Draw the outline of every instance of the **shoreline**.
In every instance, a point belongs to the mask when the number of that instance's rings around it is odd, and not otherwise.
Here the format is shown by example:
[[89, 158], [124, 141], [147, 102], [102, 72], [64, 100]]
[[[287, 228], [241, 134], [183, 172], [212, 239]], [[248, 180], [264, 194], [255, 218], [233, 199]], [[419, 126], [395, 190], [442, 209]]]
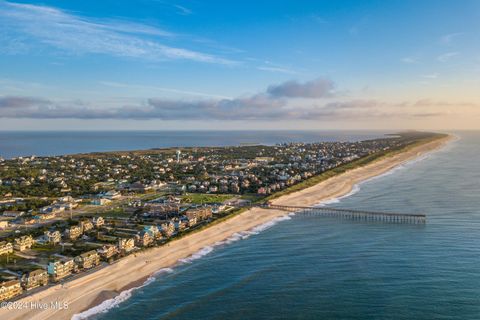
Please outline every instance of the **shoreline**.
[[[200, 255], [201, 250], [223, 243], [229, 243], [227, 239], [236, 234], [244, 232], [269, 223], [273, 220], [286, 219], [287, 213], [279, 210], [252, 208], [217, 224], [169, 243], [163, 246], [151, 249], [133, 256], [128, 256], [113, 264], [85, 276], [68, 282], [63, 285], [56, 285], [16, 301], [23, 303], [37, 302], [48, 303], [56, 301], [66, 301], [69, 305], [68, 309], [61, 310], [49, 309], [33, 309], [12, 310], [0, 309], [0, 319], [65, 319], [96, 306], [107, 300], [123, 294], [127, 295], [136, 288], [146, 285], [151, 276], [176, 265], [184, 259], [194, 259], [196, 255]], [[360, 183], [384, 174], [398, 166], [431, 152], [439, 149], [456, 137], [451, 135], [424, 143], [402, 151], [373, 161], [363, 166], [344, 172], [305, 189], [287, 194], [273, 200], [273, 204], [311, 206], [347, 195], [352, 192], [353, 188]]]

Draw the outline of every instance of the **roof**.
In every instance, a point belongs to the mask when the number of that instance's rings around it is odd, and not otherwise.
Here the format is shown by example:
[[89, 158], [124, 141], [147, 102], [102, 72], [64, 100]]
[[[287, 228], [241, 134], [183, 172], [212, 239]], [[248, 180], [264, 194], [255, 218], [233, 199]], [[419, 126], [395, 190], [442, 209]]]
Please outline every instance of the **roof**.
[[47, 273], [47, 271], [43, 269], [36, 269], [28, 273], [29, 276], [35, 275], [39, 275], [45, 273]]
[[92, 255], [97, 255], [97, 252], [94, 250], [89, 251], [81, 254], [79, 255], [84, 258], [88, 257]]
[[4, 282], [0, 283], [0, 287], [1, 286], [7, 287], [16, 285], [20, 283], [19, 280], [11, 280]]

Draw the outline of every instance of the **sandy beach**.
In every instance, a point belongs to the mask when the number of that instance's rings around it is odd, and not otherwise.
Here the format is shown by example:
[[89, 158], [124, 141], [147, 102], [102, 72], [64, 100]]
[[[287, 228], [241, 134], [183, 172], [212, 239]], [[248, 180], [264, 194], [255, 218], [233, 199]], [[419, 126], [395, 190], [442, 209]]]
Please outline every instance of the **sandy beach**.
[[[286, 215], [283, 211], [254, 208], [225, 221], [178, 240], [173, 241], [166, 245], [126, 257], [113, 264], [62, 285], [57, 285], [17, 301], [22, 310], [14, 310], [0, 309], [0, 319], [70, 319], [74, 315], [82, 312], [133, 287], [139, 286], [151, 275], [162, 269], [172, 267], [179, 261], [232, 236], [236, 233], [254, 228]], [[274, 200], [274, 204], [307, 206], [312, 205], [348, 194], [355, 184], [387, 172], [397, 166], [403, 163], [440, 148], [454, 137], [450, 136], [415, 147], [403, 152], [381, 159], [359, 168], [354, 169], [324, 181], [314, 186], [282, 197]], [[50, 308], [50, 302], [65, 302], [69, 305], [67, 309]], [[30, 302], [39, 303], [46, 303], [48, 307], [44, 308], [32, 308]], [[82, 318], [77, 315], [77, 319]]]

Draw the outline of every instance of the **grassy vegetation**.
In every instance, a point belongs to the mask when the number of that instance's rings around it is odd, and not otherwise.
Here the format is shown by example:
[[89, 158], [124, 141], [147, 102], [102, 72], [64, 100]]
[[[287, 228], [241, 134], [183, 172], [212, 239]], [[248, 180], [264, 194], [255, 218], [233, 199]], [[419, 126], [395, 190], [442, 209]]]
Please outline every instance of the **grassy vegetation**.
[[220, 203], [227, 200], [232, 198], [236, 196], [235, 195], [227, 194], [206, 194], [194, 193], [192, 194], [188, 194], [182, 197], [182, 202], [195, 204], [214, 203]]
[[132, 214], [129, 212], [125, 212], [123, 208], [117, 208], [109, 210], [108, 210], [92, 214], [92, 216], [111, 217], [116, 217], [127, 218], [131, 216]]
[[243, 200], [248, 200], [254, 202], [260, 199], [263, 199], [264, 197], [264, 196], [253, 193], [251, 194], [243, 194], [240, 198]]
[[8, 254], [8, 264], [7, 261], [7, 255], [1, 255], [0, 258], [0, 265], [5, 269], [16, 272], [27, 272], [38, 268], [37, 266], [30, 264], [30, 261], [13, 253], [14, 254]]

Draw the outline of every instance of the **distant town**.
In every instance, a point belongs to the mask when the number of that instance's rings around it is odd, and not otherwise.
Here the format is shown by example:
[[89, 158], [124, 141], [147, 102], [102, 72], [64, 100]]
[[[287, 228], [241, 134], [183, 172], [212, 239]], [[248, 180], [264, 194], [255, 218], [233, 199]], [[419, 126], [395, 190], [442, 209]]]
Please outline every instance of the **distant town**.
[[47, 286], [63, 282], [112, 263], [121, 258], [152, 246], [160, 246], [184, 234], [203, 227], [216, 220], [230, 215], [253, 203], [265, 202], [274, 194], [328, 171], [372, 155], [381, 154], [403, 148], [429, 135], [414, 133], [356, 142], [289, 143], [271, 146], [257, 145], [221, 147], [154, 149], [141, 151], [97, 153], [46, 157], [21, 157], [0, 161], [0, 301], [13, 300]]

